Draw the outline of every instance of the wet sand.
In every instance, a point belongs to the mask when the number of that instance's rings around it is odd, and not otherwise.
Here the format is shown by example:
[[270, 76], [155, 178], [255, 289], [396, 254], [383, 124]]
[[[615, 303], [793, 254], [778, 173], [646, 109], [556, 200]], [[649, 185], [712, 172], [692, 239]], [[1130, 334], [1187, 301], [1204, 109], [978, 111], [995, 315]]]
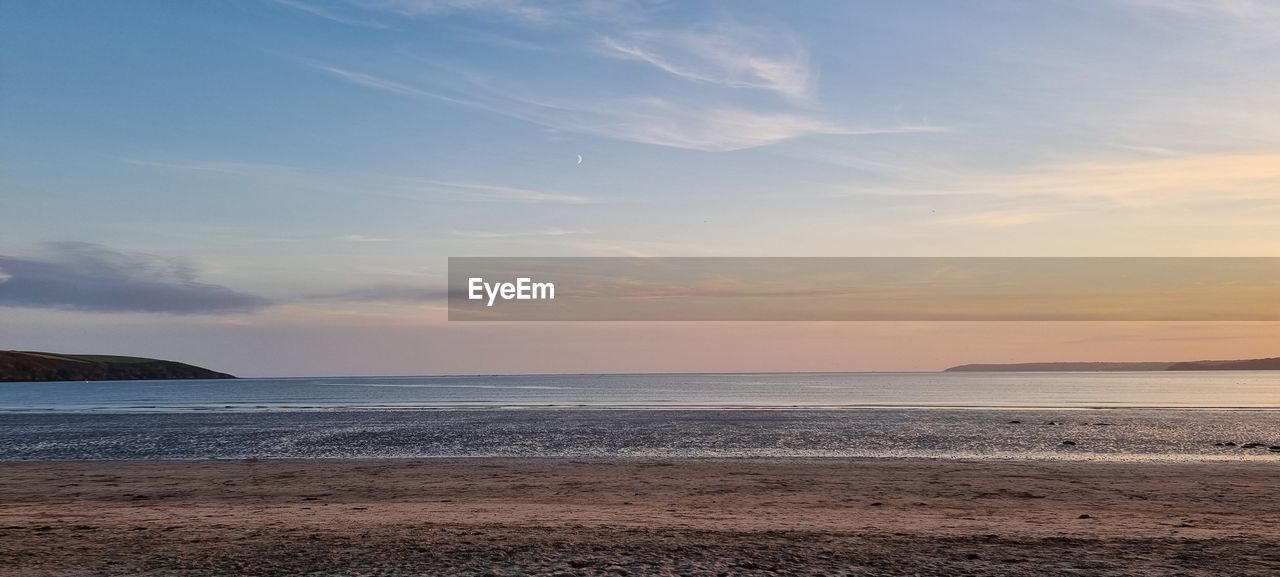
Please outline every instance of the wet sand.
[[89, 462], [0, 462], [0, 575], [759, 575], [1280, 575], [1280, 463], [1203, 463], [971, 462], [915, 460], [680, 460], [658, 461], [470, 458], [409, 460]]

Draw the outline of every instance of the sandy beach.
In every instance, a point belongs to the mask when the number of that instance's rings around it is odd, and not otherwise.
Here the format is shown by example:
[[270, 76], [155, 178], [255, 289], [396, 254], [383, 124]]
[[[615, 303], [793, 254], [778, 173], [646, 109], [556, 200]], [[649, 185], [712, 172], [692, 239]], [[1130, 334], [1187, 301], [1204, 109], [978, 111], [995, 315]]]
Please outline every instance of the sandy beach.
[[971, 462], [910, 460], [705, 460], [639, 461], [474, 458], [406, 460], [112, 462], [8, 462], [0, 466], [0, 575], [742, 575], [1276, 575], [1280, 566], [1280, 467], [1265, 463], [1157, 463]]

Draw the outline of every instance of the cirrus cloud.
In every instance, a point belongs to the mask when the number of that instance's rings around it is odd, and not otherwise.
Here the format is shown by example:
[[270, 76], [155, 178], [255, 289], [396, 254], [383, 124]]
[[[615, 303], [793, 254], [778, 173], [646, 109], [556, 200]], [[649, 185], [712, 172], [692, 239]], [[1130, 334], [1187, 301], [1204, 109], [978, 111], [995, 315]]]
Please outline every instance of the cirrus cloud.
[[683, 79], [700, 83], [739, 88], [754, 88], [774, 92], [790, 100], [803, 102], [810, 99], [814, 82], [808, 53], [796, 39], [788, 34], [768, 30], [721, 24], [701, 29], [675, 30], [649, 30], [631, 31], [621, 36], [604, 38], [602, 44], [604, 53], [609, 56], [646, 63], [657, 69]]

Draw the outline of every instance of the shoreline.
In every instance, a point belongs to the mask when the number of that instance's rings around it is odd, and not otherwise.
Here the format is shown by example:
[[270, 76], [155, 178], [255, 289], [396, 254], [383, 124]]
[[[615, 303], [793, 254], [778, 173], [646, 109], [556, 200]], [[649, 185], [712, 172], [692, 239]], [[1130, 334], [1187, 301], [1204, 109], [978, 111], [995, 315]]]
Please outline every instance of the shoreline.
[[492, 457], [497, 458], [593, 458], [614, 456], [657, 459], [722, 458], [912, 458], [1009, 461], [1212, 462], [1260, 461], [1278, 462], [1280, 451], [1273, 411], [959, 411], [955, 410], [779, 411], [695, 411], [455, 410], [451, 411], [330, 411], [251, 413], [247, 412], [26, 414], [0, 416], [0, 461], [101, 459], [106, 460], [299, 459]]
[[739, 454], [731, 455], [680, 455], [652, 454], [613, 456], [581, 455], [516, 455], [494, 454], [457, 455], [360, 456], [276, 457], [235, 457], [197, 458], [175, 457], [138, 458], [76, 458], [0, 459], [0, 467], [10, 464], [99, 464], [103, 465], [141, 463], [158, 464], [243, 463], [323, 463], [404, 464], [414, 462], [491, 460], [496, 461], [534, 461], [612, 464], [632, 464], [659, 461], [697, 463], [744, 463], [763, 461], [779, 463], [868, 462], [990, 464], [994, 465], [1039, 464], [1141, 465], [1160, 466], [1195, 465], [1274, 465], [1280, 462], [1279, 450], [1254, 449], [1242, 455], [1209, 456], [1176, 454], [1158, 455], [1123, 454], [1117, 455], [1086, 453], [1065, 456], [1025, 455], [874, 455], [824, 454], [802, 455]]
[[761, 406], [741, 405], [649, 405], [521, 404], [496, 405], [476, 404], [402, 406], [389, 405], [289, 406], [255, 405], [250, 407], [218, 406], [77, 408], [0, 408], [0, 415], [38, 414], [42, 415], [93, 414], [153, 415], [207, 413], [245, 413], [249, 414], [327, 412], [415, 412], [472, 411], [679, 411], [697, 412], [718, 411], [777, 411], [846, 412], [886, 410], [905, 411], [1061, 411], [1066, 412], [1089, 411], [1115, 411], [1280, 412], [1280, 405], [1252, 406], [1243, 405], [1231, 406], [1126, 405], [1100, 406], [1004, 405], [794, 405]]
[[1225, 559], [1232, 575], [1268, 575], [1280, 570], [1280, 468], [1268, 463], [1146, 463], [845, 458], [729, 458], [664, 459], [467, 457], [463, 458], [137, 461], [11, 461], [0, 465], [0, 557], [14, 560], [0, 575], [137, 574], [171, 575], [414, 574], [772, 574], [775, 570], [801, 574], [1027, 575], [1081, 571], [1093, 574], [1164, 575], [1175, 569], [1187, 575], [1221, 575]]

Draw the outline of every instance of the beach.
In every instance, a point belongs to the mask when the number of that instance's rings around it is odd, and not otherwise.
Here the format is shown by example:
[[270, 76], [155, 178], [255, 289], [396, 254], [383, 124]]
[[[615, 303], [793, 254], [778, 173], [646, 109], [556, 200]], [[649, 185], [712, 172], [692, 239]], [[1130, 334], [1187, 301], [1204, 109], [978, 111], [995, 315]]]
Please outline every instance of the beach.
[[288, 0], [0, 3], [0, 577], [725, 577], [775, 575], [842, 577], [1280, 577], [1280, 106], [1280, 0], [741, 2], [726, 0]]
[[1276, 575], [1280, 566], [1280, 466], [1264, 462], [1123, 463], [1108, 462], [888, 459], [674, 459], [442, 458], [418, 459], [119, 461], [15, 461], [0, 466], [0, 567], [0, 575], [764, 575]]

